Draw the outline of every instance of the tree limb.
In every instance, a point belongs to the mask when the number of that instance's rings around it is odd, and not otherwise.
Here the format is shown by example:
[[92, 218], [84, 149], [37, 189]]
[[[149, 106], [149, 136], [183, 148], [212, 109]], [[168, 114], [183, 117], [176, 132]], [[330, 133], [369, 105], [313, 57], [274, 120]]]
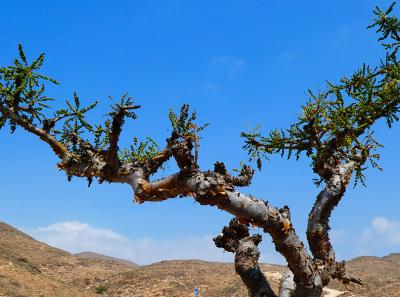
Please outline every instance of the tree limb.
[[122, 127], [124, 123], [124, 118], [127, 111], [137, 109], [141, 107], [139, 106], [132, 105], [120, 106], [118, 105], [116, 111], [111, 113], [112, 115], [112, 122], [111, 131], [109, 137], [109, 147], [107, 153], [107, 160], [112, 170], [116, 171], [119, 167], [118, 146], [119, 137], [122, 131]]
[[264, 231], [271, 235], [277, 250], [284, 256], [295, 276], [295, 281], [300, 284], [297, 288], [300, 292], [322, 291], [322, 285], [320, 277], [318, 275], [318, 269], [304, 247], [294, 230], [291, 223], [289, 209], [286, 207], [279, 209], [271, 206], [265, 202], [230, 189], [226, 189], [226, 184], [223, 176], [217, 173], [208, 171], [204, 172], [181, 172], [154, 182], [147, 181], [140, 171], [140, 170], [130, 176], [126, 181], [133, 187], [136, 199], [141, 202], [147, 202], [161, 201], [181, 195], [194, 197], [199, 204], [206, 205], [215, 206], [234, 215], [243, 222], [246, 222], [264, 229]]
[[258, 261], [260, 253], [257, 247], [261, 240], [261, 236], [259, 235], [249, 236], [248, 227], [240, 223], [238, 219], [234, 218], [230, 222], [228, 227], [224, 227], [221, 235], [217, 236], [214, 241], [217, 247], [225, 249], [227, 251], [235, 254], [235, 269], [248, 289], [249, 295], [251, 297], [276, 297], [268, 282], [258, 264]]
[[311, 251], [316, 258], [320, 260], [329, 262], [335, 259], [333, 250], [329, 241], [329, 237], [328, 233], [329, 229], [329, 219], [332, 212], [342, 198], [348, 183], [351, 177], [352, 170], [354, 166], [354, 161], [346, 164], [340, 164], [335, 168], [329, 167], [330, 173], [329, 172], [330, 178], [326, 181], [326, 186], [319, 194], [309, 215], [307, 230], [307, 236]]
[[0, 110], [3, 114], [6, 117], [13, 121], [20, 126], [29, 132], [39, 137], [43, 141], [47, 143], [52, 149], [57, 156], [61, 159], [65, 158], [68, 153], [67, 148], [62, 144], [53, 136], [48, 133], [42, 129], [39, 128], [32, 124], [27, 120], [15, 113], [14, 113], [12, 108], [10, 109], [6, 108], [0, 104]]

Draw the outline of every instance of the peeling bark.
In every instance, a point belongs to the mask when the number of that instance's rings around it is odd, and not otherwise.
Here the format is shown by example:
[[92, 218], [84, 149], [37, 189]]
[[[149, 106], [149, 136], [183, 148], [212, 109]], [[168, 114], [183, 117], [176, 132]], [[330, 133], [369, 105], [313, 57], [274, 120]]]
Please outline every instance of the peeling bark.
[[294, 294], [296, 286], [293, 279], [294, 277], [293, 273], [291, 271], [287, 271], [282, 277], [280, 283], [280, 290], [279, 297], [292, 297]]
[[336, 262], [335, 253], [331, 244], [329, 233], [329, 219], [334, 209], [343, 197], [354, 170], [354, 161], [332, 167], [326, 166], [325, 170], [328, 169], [329, 173], [329, 179], [327, 179], [325, 188], [319, 193], [312, 209], [309, 215], [307, 230], [307, 237], [310, 249], [315, 259], [322, 268], [323, 272], [321, 273], [323, 285], [327, 286], [331, 278], [335, 278], [342, 281], [346, 285], [351, 282], [362, 284], [360, 279], [350, 276], [346, 271], [344, 262]]
[[350, 179], [352, 171], [354, 167], [354, 162], [350, 162], [346, 164], [341, 164], [336, 167], [331, 169], [330, 177], [327, 181], [326, 187], [320, 192], [309, 215], [307, 230], [307, 237], [311, 251], [315, 258], [327, 263], [331, 263], [335, 262], [335, 254], [331, 245], [329, 235], [329, 219], [332, 212], [343, 196]]
[[308, 296], [312, 292], [316, 292], [314, 296], [319, 296], [316, 294], [322, 294], [322, 283], [318, 268], [311, 257], [308, 254], [303, 244], [293, 229], [290, 218], [290, 213], [288, 207], [279, 209], [272, 206], [265, 202], [233, 190], [227, 189], [223, 176], [214, 172], [199, 172], [197, 171], [184, 174], [182, 172], [154, 182], [149, 182], [142, 177], [133, 182], [134, 178], [130, 180], [137, 197], [140, 202], [153, 201], [161, 201], [181, 195], [189, 195], [195, 198], [200, 204], [205, 205], [215, 206], [228, 212], [236, 216], [242, 222], [250, 223], [261, 228], [271, 235], [276, 248], [286, 259], [289, 267], [293, 273], [295, 282], [299, 285], [296, 288], [297, 296]]
[[229, 224], [229, 227], [224, 227], [222, 234], [213, 239], [217, 247], [223, 248], [227, 251], [235, 254], [235, 269], [248, 289], [249, 295], [251, 297], [276, 297], [268, 282], [260, 268], [259, 269], [258, 261], [260, 253], [257, 246], [261, 241], [261, 236], [259, 235], [249, 236], [248, 227], [240, 223], [238, 219], [232, 219]]

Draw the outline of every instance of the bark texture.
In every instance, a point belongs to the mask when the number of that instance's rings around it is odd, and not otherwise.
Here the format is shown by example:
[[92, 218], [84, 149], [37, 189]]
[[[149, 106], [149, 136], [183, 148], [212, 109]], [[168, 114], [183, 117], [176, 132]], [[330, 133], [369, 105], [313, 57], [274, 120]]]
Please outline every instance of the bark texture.
[[248, 289], [249, 295], [251, 297], [276, 297], [268, 282], [258, 264], [259, 255], [260, 255], [257, 245], [261, 242], [261, 236], [259, 235], [250, 236], [246, 225], [240, 223], [237, 218], [231, 220], [228, 227], [224, 227], [222, 234], [215, 238], [214, 241], [217, 247], [225, 249], [227, 251], [235, 254], [235, 269]]
[[307, 230], [307, 236], [311, 251], [316, 259], [327, 262], [335, 262], [335, 254], [331, 245], [329, 235], [329, 219], [333, 210], [337, 206], [344, 194], [351, 177], [352, 170], [354, 166], [354, 162], [350, 162], [346, 164], [340, 164], [330, 170], [330, 178], [327, 180], [325, 188], [320, 192], [309, 215]]
[[293, 272], [296, 285], [296, 296], [315, 296], [322, 294], [323, 285], [321, 279], [320, 270], [314, 261], [308, 254], [303, 244], [297, 235], [291, 223], [290, 212], [288, 207], [276, 208], [270, 205], [266, 201], [259, 200], [252, 196], [248, 196], [234, 190], [231, 185], [227, 184], [224, 176], [214, 171], [210, 171], [204, 172], [196, 171], [176, 174], [154, 182], [150, 182], [136, 175], [136, 179], [130, 181], [134, 188], [136, 195], [136, 200], [141, 202], [148, 201], [162, 201], [180, 195], [189, 195], [194, 197], [199, 204], [206, 205], [215, 206], [228, 212], [234, 215], [243, 223], [250, 223], [261, 228], [271, 235], [276, 248], [286, 259], [289, 267]]
[[294, 276], [292, 272], [291, 271], [287, 271], [282, 277], [281, 281], [280, 282], [280, 292], [279, 297], [292, 297], [294, 293], [296, 286], [293, 279]]
[[314, 257], [314, 261], [320, 263], [325, 268], [321, 275], [324, 286], [328, 285], [331, 278], [335, 278], [342, 281], [346, 285], [351, 282], [362, 284], [361, 280], [353, 277], [346, 272], [345, 266], [345, 262], [336, 262], [335, 253], [330, 240], [329, 233], [329, 219], [334, 209], [343, 197], [354, 170], [355, 162], [351, 162], [335, 164], [334, 166], [325, 164], [320, 175], [326, 178], [326, 186], [318, 195], [309, 216], [307, 230], [307, 237], [310, 249]]

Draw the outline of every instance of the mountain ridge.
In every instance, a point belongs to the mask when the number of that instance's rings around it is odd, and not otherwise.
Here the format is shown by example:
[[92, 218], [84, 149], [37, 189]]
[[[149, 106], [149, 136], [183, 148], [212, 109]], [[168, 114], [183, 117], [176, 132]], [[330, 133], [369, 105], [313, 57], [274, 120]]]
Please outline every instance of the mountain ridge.
[[94, 259], [98, 259], [109, 260], [121, 263], [131, 267], [135, 267], [139, 266], [139, 265], [129, 260], [118, 258], [102, 254], [94, 252], [88, 251], [83, 251], [85, 252], [75, 253], [73, 255], [78, 257], [81, 258]]
[[[194, 288], [199, 288], [202, 297], [244, 297], [248, 295], [240, 277], [236, 275], [233, 263], [210, 262], [199, 260], [183, 260], [163, 261], [143, 266], [136, 266], [131, 262], [91, 252], [85, 252], [75, 255], [36, 240], [23, 232], [5, 223], [0, 222], [0, 297], [56, 297], [60, 296], [93, 297], [101, 295], [111, 297], [192, 296]], [[356, 258], [347, 262], [348, 270], [354, 276], [360, 277], [364, 280], [365, 286], [350, 285], [351, 293], [341, 284], [336, 281], [331, 282], [325, 296], [356, 297], [400, 297], [400, 253], [393, 253], [383, 257], [377, 257], [365, 256]], [[287, 268], [283, 266], [268, 264], [259, 264], [274, 290], [278, 289], [280, 278]]]

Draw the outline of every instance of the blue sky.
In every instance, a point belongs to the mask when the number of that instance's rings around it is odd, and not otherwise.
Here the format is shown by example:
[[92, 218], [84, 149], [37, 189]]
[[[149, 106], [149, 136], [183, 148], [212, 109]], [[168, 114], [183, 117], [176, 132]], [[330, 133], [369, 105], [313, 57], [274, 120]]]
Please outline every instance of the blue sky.
[[[293, 1], [148, 1], [2, 1], [3, 14], [0, 20], [0, 65], [8, 65], [16, 55], [18, 42], [23, 44], [28, 56], [32, 58], [45, 51], [47, 57], [42, 71], [59, 80], [61, 85], [49, 88], [49, 94], [57, 98], [59, 107], [76, 90], [84, 102], [99, 100], [101, 104], [97, 116], [106, 112], [108, 96], [118, 97], [128, 91], [142, 107], [137, 121], [127, 123], [122, 139], [125, 145], [135, 136], [142, 138], [150, 135], [162, 145], [169, 133], [167, 110], [188, 102], [198, 113], [200, 121], [209, 122], [211, 126], [204, 132], [200, 152], [200, 162], [203, 169], [211, 168], [214, 161], [223, 161], [231, 168], [239, 168], [239, 162], [247, 160], [239, 134], [261, 124], [262, 131], [289, 126], [305, 101], [307, 89], [324, 90], [325, 80], [336, 81], [343, 75], [349, 74], [363, 63], [377, 64], [383, 54], [375, 33], [368, 29], [375, 4], [386, 8], [392, 1]], [[5, 131], [0, 131], [1, 203], [0, 219], [25, 230], [40, 239], [73, 251], [88, 249], [128, 258], [143, 263], [172, 258], [197, 258], [219, 260], [231, 260], [229, 256], [212, 247], [210, 241], [230, 219], [230, 215], [213, 208], [200, 206], [189, 199], [177, 199], [155, 204], [133, 205], [131, 188], [121, 185], [95, 184], [89, 189], [86, 182], [75, 179], [69, 184], [64, 174], [56, 170], [57, 159], [43, 143], [19, 129], [12, 137]], [[381, 149], [383, 172], [367, 171], [367, 188], [350, 189], [332, 217], [332, 234], [339, 257], [346, 259], [362, 254], [381, 255], [400, 250], [400, 192], [398, 186], [398, 168], [399, 125], [390, 130], [379, 122], [374, 131], [386, 148]], [[275, 157], [265, 166], [263, 172], [257, 174], [251, 187], [242, 190], [269, 201], [276, 206], [290, 205], [296, 230], [304, 238], [307, 215], [319, 190], [312, 183], [313, 174], [305, 157], [296, 162]], [[282, 262], [270, 243], [270, 237], [264, 234], [263, 261]], [[175, 168], [172, 163], [161, 175], [166, 175]]]

